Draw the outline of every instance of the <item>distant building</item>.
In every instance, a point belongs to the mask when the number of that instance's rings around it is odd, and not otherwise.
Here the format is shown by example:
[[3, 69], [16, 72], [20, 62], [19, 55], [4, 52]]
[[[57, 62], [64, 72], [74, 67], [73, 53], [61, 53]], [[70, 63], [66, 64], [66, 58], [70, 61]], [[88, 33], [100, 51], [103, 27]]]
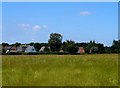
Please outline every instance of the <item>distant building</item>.
[[2, 48], [6, 51], [11, 49], [13, 47], [11, 46], [6, 46]]
[[7, 52], [5, 53], [12, 52], [17, 52], [17, 47], [13, 46], [6, 46], [2, 48]]
[[35, 46], [31, 46], [29, 45], [25, 50], [25, 52], [36, 52], [35, 48], [33, 47]]
[[78, 52], [76, 52], [81, 54], [86, 52], [85, 51], [83, 47], [79, 47]]
[[27, 47], [26, 45], [21, 45], [17, 48], [17, 52], [25, 52], [25, 51]]
[[46, 51], [50, 51], [51, 50], [49, 46], [48, 47], [46, 46], [42, 46], [40, 50], [38, 51], [41, 52]]
[[45, 46], [42, 46], [40, 50], [39, 51], [39, 52], [43, 52], [45, 48]]
[[61, 49], [60, 50], [59, 52], [62, 53], [65, 51]]
[[6, 46], [1, 49], [4, 49], [6, 53], [10, 52], [10, 49], [13, 47], [11, 46]]
[[88, 53], [98, 53], [98, 47], [94, 46], [90, 48], [90, 52]]
[[13, 46], [9, 49], [9, 52], [17, 52], [17, 47]]

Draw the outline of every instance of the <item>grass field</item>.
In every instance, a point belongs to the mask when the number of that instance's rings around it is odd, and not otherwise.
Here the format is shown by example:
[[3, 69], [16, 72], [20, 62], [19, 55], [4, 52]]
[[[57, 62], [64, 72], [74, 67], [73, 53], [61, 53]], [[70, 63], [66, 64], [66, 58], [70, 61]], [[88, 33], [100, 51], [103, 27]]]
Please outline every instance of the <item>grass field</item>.
[[97, 54], [95, 55], [28, 55], [30, 56], [24, 55], [14, 55], [8, 56], [10, 55], [4, 56], [2, 56], [2, 67], [3, 65], [2, 84], [4, 86], [117, 86], [118, 84], [118, 55], [116, 54]]

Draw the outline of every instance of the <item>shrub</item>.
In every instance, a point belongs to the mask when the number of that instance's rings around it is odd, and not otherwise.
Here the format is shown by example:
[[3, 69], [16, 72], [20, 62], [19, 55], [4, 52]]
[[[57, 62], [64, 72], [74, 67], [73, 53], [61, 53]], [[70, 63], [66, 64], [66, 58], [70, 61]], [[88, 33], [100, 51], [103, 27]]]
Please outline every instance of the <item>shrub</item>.
[[36, 52], [26, 52], [28, 53], [24, 52], [24, 55], [38, 55], [40, 53]]
[[3, 54], [10, 55], [22, 55], [22, 52], [7, 52], [9, 53], [5, 53]]

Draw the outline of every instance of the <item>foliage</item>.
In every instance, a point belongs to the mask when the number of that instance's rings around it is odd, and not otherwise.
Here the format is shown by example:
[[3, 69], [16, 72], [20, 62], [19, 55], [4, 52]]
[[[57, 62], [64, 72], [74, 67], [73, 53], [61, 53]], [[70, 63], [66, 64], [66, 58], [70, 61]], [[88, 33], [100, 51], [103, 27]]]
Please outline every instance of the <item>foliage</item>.
[[[21, 55], [25, 53], [22, 52], [10, 52], [6, 53], [6, 55]], [[5, 53], [4, 52], [4, 54], [5, 54]]]
[[90, 41], [85, 48], [85, 52], [88, 53], [90, 53], [90, 49], [94, 46], [96, 46], [96, 45], [95, 41]]
[[46, 46], [45, 47], [44, 51], [45, 51], [49, 52], [50, 50], [50, 48]]
[[49, 38], [48, 43], [52, 51], [59, 51], [62, 43], [62, 35], [58, 33], [51, 33], [50, 36], [50, 40]]
[[104, 47], [104, 53], [112, 53], [112, 51], [111, 47], [106, 47], [108, 46]]
[[112, 50], [112, 52], [116, 53], [120, 53], [120, 40], [118, 41], [113, 40], [113, 43], [111, 48]]
[[65, 41], [67, 42], [63, 42], [62, 48], [64, 49], [62, 50], [69, 52], [70, 54], [74, 54], [78, 51], [78, 47], [76, 46], [74, 41], [70, 40]]
[[2, 45], [3, 47], [8, 46], [10, 45], [7, 43], [2, 43]]
[[14, 44], [16, 47], [21, 45], [22, 44], [17, 42]]
[[37, 52], [39, 51], [41, 47], [42, 47], [40, 43], [34, 43], [34, 46]]
[[[78, 42], [76, 43], [72, 40], [67, 40], [63, 42], [62, 41], [63, 36], [61, 34], [57, 33], [51, 33], [49, 37], [50, 37], [48, 41], [48, 43], [41, 43], [37, 42], [37, 43], [32, 42], [28, 44], [23, 44], [25, 45], [29, 45], [34, 46], [37, 52], [41, 49], [41, 47], [45, 46], [44, 52], [48, 54], [55, 53], [53, 54], [57, 54], [55, 52], [63, 51], [63, 53], [66, 52], [70, 54], [76, 54], [77, 50], [78, 52], [78, 47], [83, 47], [83, 48], [87, 54], [90, 53], [120, 53], [120, 40], [113, 40], [112, 46], [104, 46], [104, 45], [100, 43], [95, 43], [97, 42], [93, 41], [92, 40], [86, 43], [87, 42], [78, 43]], [[5, 48], [6, 46], [10, 46], [9, 45], [8, 43], [2, 43], [2, 47], [3, 46], [2, 50], [1, 50], [4, 55], [6, 51]], [[13, 46], [17, 46], [15, 47], [22, 45], [22, 44], [17, 42], [14, 44], [11, 45]], [[51, 48], [48, 48], [49, 47]]]
[[32, 46], [34, 45], [34, 42], [30, 42], [29, 45]]
[[90, 48], [90, 53], [98, 53], [98, 47], [93, 46], [93, 47]]

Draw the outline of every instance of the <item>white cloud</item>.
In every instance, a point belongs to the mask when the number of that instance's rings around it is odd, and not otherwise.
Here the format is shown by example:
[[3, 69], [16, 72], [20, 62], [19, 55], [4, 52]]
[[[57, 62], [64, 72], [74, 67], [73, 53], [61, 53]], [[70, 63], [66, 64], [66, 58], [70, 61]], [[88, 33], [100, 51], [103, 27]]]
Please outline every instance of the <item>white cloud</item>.
[[24, 29], [26, 29], [30, 27], [30, 24], [18, 24], [18, 26]]
[[46, 25], [36, 25], [24, 24], [18, 24], [18, 28], [19, 27], [22, 29], [27, 29], [35, 31], [38, 30], [44, 29], [48, 29], [48, 26]]
[[93, 14], [92, 13], [88, 11], [84, 11], [80, 12], [80, 15], [84, 16], [89, 15]]
[[38, 25], [36, 25], [31, 28], [34, 30], [38, 30], [42, 29], [42, 27]]

